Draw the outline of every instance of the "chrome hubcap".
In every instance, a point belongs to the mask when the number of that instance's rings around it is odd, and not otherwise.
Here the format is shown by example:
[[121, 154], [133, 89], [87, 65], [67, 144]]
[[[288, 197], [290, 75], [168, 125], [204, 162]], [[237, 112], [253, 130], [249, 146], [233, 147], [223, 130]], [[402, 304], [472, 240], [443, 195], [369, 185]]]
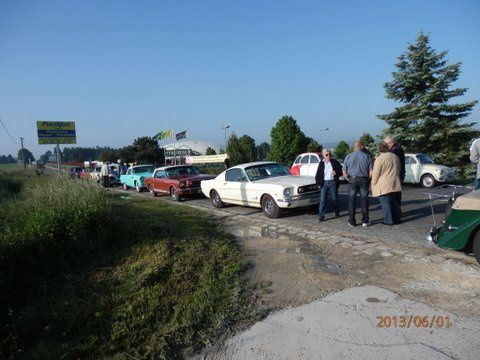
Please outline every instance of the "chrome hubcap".
[[432, 178], [430, 177], [425, 177], [423, 181], [424, 185], [428, 187], [432, 186], [433, 182]]
[[269, 199], [268, 198], [265, 202], [264, 208], [266, 212], [270, 214], [272, 213], [274, 209], [274, 205], [273, 200]]

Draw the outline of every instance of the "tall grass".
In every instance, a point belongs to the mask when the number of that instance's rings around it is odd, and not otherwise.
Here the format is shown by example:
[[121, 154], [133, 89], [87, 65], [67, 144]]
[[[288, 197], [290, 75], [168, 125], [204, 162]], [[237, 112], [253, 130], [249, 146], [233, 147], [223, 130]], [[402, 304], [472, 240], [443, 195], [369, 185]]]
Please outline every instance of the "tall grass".
[[7, 216], [1, 220], [0, 255], [0, 357], [33, 359], [70, 358], [158, 358], [162, 359], [185, 358], [230, 328], [242, 323], [250, 323], [263, 314], [263, 309], [257, 309], [251, 300], [245, 287], [243, 275], [247, 265], [242, 254], [229, 235], [200, 213], [155, 199], [139, 199], [106, 195], [101, 188], [80, 182], [54, 177], [41, 177], [26, 182], [19, 198], [4, 206]]
[[46, 287], [46, 279], [59, 272], [75, 268], [85, 257], [85, 253], [93, 252], [102, 238], [101, 234], [102, 224], [106, 221], [109, 210], [109, 202], [103, 191], [86, 183], [76, 184], [62, 177], [52, 176], [45, 176], [38, 178], [23, 179], [24, 183], [20, 186], [22, 178], [6, 178], [3, 174], [0, 180], [0, 188], [6, 189], [10, 193], [23, 185], [22, 191], [8, 201], [3, 201], [1, 206], [0, 231], [0, 297], [0, 324], [7, 323], [13, 307], [20, 307], [30, 297], [48, 293], [52, 290]]

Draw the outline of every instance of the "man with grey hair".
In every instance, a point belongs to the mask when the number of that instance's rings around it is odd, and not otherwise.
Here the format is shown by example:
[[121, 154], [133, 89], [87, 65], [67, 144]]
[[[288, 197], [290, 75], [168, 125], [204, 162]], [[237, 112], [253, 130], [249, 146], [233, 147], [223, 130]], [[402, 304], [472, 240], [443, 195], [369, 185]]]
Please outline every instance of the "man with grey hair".
[[368, 196], [370, 184], [370, 178], [373, 167], [373, 158], [363, 151], [362, 152], [363, 144], [359, 141], [355, 141], [354, 146], [354, 152], [347, 155], [344, 161], [343, 175], [348, 182], [348, 211], [349, 215], [348, 224], [351, 226], [356, 226], [355, 214], [356, 212], [356, 198], [358, 193], [360, 196], [360, 201], [362, 209], [362, 226], [365, 227], [370, 225], [368, 203]]
[[471, 146], [470, 149], [470, 161], [474, 163], [476, 163], [476, 171], [474, 179], [473, 188], [473, 190], [476, 190], [480, 188], [480, 138], [478, 138], [473, 141]]
[[342, 166], [336, 159], [332, 158], [331, 150], [325, 149], [322, 152], [323, 158], [321, 162], [319, 163], [315, 177], [316, 183], [321, 189], [321, 194], [319, 208], [319, 222], [322, 222], [325, 218], [325, 216], [328, 194], [330, 194], [336, 218], [340, 215], [340, 208], [338, 198], [338, 188], [340, 184], [340, 176], [342, 173]]

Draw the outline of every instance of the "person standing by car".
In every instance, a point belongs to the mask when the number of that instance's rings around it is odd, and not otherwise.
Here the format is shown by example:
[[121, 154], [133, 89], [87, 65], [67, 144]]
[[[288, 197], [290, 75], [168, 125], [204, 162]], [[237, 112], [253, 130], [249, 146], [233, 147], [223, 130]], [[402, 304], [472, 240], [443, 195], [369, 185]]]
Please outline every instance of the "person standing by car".
[[388, 225], [392, 225], [401, 223], [401, 216], [400, 207], [398, 201], [398, 197], [397, 193], [401, 191], [401, 183], [400, 179], [401, 167], [399, 157], [392, 153], [386, 143], [380, 143], [378, 146], [380, 153], [375, 160], [374, 167], [373, 166], [371, 185], [372, 183], [372, 195], [378, 197], [384, 213], [384, 220], [383, 224]]
[[126, 174], [126, 170], [127, 171], [126, 167], [123, 163], [121, 159], [118, 159], [117, 161], [118, 177], [120, 177], [122, 175]]
[[[384, 142], [388, 147], [389, 151], [395, 154], [398, 158], [400, 162], [400, 179], [401, 183], [403, 183], [405, 178], [406, 171], [405, 170], [405, 155], [404, 151], [395, 141], [394, 137], [392, 135], [388, 135], [384, 138]], [[401, 191], [397, 193], [397, 201], [401, 212], [401, 204], [402, 196]]]
[[348, 224], [351, 226], [356, 226], [356, 221], [355, 217], [356, 213], [356, 199], [357, 195], [359, 193], [362, 210], [362, 226], [365, 227], [370, 225], [368, 203], [368, 195], [370, 183], [370, 177], [373, 166], [373, 158], [363, 151], [362, 152], [363, 144], [359, 141], [355, 141], [354, 146], [354, 152], [347, 155], [344, 161], [343, 177], [348, 181], [348, 211], [349, 215]]
[[340, 208], [338, 200], [338, 188], [340, 184], [340, 174], [342, 174], [342, 166], [336, 159], [332, 158], [331, 151], [326, 149], [322, 151], [323, 160], [319, 163], [315, 177], [316, 183], [321, 189], [319, 209], [319, 222], [322, 222], [325, 218], [325, 216], [328, 194], [330, 194], [336, 218], [340, 215]]
[[480, 138], [478, 138], [473, 141], [471, 146], [470, 149], [470, 161], [474, 163], [476, 163], [476, 172], [474, 177], [473, 190], [476, 190], [480, 188]]
[[100, 173], [100, 175], [102, 179], [102, 186], [105, 187], [109, 187], [109, 176], [110, 170], [108, 164], [108, 162], [104, 162], [102, 165]]

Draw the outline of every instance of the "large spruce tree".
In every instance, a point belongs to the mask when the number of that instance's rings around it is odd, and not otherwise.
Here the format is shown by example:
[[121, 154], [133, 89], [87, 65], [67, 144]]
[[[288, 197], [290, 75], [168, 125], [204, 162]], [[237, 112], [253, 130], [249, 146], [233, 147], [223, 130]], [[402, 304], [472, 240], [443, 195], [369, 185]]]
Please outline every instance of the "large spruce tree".
[[388, 126], [382, 134], [392, 134], [401, 145], [409, 152], [422, 152], [427, 153], [440, 163], [452, 165], [461, 165], [468, 161], [468, 154], [469, 142], [480, 133], [471, 127], [476, 123], [462, 123], [461, 120], [467, 117], [478, 101], [472, 101], [460, 104], [449, 103], [451, 99], [465, 94], [467, 88], [458, 88], [452, 89], [451, 85], [459, 78], [461, 62], [449, 65], [445, 59], [447, 51], [437, 52], [429, 46], [429, 35], [420, 32], [415, 44], [409, 44], [405, 53], [400, 56], [396, 65], [397, 71], [393, 72], [393, 80], [385, 84], [386, 97], [401, 103], [392, 113], [378, 116], [381, 120], [387, 121]]

